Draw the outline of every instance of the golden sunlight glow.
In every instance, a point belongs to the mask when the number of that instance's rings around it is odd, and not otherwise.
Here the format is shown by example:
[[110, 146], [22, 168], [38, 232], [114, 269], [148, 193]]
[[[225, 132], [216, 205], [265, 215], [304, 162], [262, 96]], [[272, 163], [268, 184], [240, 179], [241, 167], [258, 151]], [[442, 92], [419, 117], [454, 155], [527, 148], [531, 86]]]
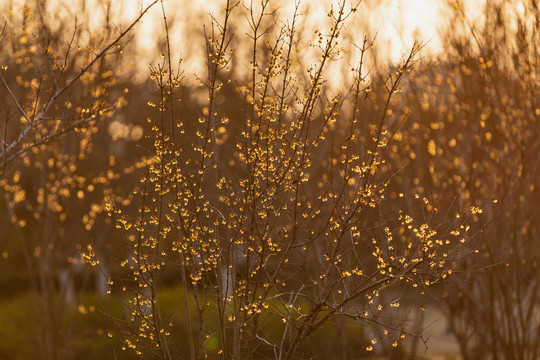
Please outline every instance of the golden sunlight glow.
[[[449, 9], [448, 3], [435, 0], [367, 0], [360, 3], [358, 11], [344, 30], [346, 40], [341, 45], [345, 56], [354, 49], [351, 44], [360, 42], [364, 35], [376, 38], [375, 47], [382, 63], [394, 63], [400, 60], [403, 55], [409, 51], [416, 40], [426, 44], [422, 55], [436, 54], [442, 51], [439, 33], [448, 26], [449, 13], [444, 14], [444, 8]], [[215, 16], [219, 21], [222, 17], [223, 1], [163, 1], [170, 30], [169, 34], [172, 47], [175, 51], [172, 58], [184, 60], [183, 69], [189, 74], [202, 74], [206, 71], [204, 59], [205, 53], [204, 47], [203, 26], [209, 31], [210, 15]], [[140, 81], [146, 80], [146, 71], [149, 65], [160, 61], [159, 55], [165, 49], [155, 49], [164, 32], [162, 6], [154, 6], [138, 26], [135, 39], [138, 49], [137, 62], [131, 65], [140, 68]], [[77, 20], [95, 31], [100, 27], [107, 11], [111, 12], [119, 22], [126, 23], [137, 17], [142, 8], [150, 4], [151, 0], [123, 0], [119, 1], [79, 0], [84, 7], [95, 9], [91, 18]], [[303, 31], [307, 34], [313, 34], [314, 29], [328, 22], [327, 12], [336, 6], [337, 2], [328, 0], [301, 1], [300, 10]], [[69, 10], [77, 7], [72, 1], [58, 0], [47, 3], [47, 11], [59, 18], [75, 16]], [[271, 2], [271, 11], [279, 9], [280, 19], [284, 23], [293, 16], [295, 1], [276, 0]], [[475, 19], [481, 13], [484, 0], [468, 0], [465, 5], [461, 4], [461, 10], [466, 12], [470, 19]], [[235, 28], [235, 38], [242, 38], [249, 29], [244, 15], [238, 15], [232, 23]], [[236, 49], [236, 56], [245, 57], [241, 49]], [[305, 62], [312, 57], [302, 53]], [[339, 74], [334, 81], [340, 83]]]

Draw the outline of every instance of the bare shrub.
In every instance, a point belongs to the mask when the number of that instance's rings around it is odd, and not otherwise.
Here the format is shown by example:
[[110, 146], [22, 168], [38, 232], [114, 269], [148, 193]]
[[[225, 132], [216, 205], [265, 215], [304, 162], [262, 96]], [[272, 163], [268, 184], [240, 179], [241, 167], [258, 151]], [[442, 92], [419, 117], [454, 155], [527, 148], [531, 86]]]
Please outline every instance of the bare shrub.
[[[397, 66], [368, 79], [364, 61], [372, 43], [367, 39], [358, 45], [359, 61], [350, 71], [350, 86], [333, 95], [325, 87], [327, 65], [340, 59], [339, 41], [343, 25], [358, 9], [341, 2], [328, 13], [329, 24], [322, 24], [311, 44], [318, 53], [317, 62], [305, 69], [304, 75], [295, 70], [303, 64], [295, 55], [295, 48], [306, 46], [297, 31], [299, 12], [278, 28], [268, 0], [247, 8], [227, 1], [223, 19], [211, 18], [211, 25], [205, 28], [208, 73], [197, 78], [209, 95], [192, 123], [193, 114], [181, 113], [177, 93], [182, 86], [183, 73], [174, 65], [174, 49], [165, 49], [163, 62], [152, 67], [151, 76], [157, 86], [157, 98], [148, 103], [153, 155], [137, 189], [138, 216], [128, 216], [123, 205], [110, 201], [108, 208], [131, 251], [121, 264], [126, 272], [110, 279], [111, 290], [125, 300], [129, 313], [123, 324], [125, 346], [145, 358], [260, 358], [293, 359], [316, 356], [304, 343], [317, 329], [332, 322], [379, 329], [382, 338], [363, 335], [363, 356], [385, 344], [394, 349], [408, 335], [414, 335], [396, 315], [405, 286], [420, 292], [452, 274], [452, 264], [469, 241], [469, 223], [477, 208], [467, 209], [458, 217], [439, 211], [425, 195], [396, 193], [387, 199], [387, 188], [400, 168], [387, 164], [392, 142], [404, 117], [397, 98], [405, 85], [403, 80], [413, 66], [421, 46], [416, 44]], [[233, 11], [244, 11], [251, 31], [246, 35], [252, 50], [250, 60], [233, 58], [229, 20]], [[176, 276], [180, 281], [176, 307], [181, 316], [163, 312], [160, 294], [166, 280]], [[252, 75], [248, 79], [232, 77], [231, 66], [249, 66]], [[92, 248], [84, 255], [89, 262], [95, 262]], [[167, 30], [167, 16], [163, 9], [164, 26]]]

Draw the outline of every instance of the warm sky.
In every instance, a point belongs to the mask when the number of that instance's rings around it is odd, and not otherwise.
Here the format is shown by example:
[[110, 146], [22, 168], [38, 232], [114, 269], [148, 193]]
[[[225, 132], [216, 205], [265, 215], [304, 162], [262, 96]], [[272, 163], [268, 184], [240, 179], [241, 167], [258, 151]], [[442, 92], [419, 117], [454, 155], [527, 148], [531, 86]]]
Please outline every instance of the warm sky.
[[[365, 0], [360, 6], [354, 20], [357, 24], [349, 27], [349, 31], [358, 31], [358, 27], [362, 26], [370, 31], [371, 35], [377, 34], [376, 46], [381, 50], [388, 51], [389, 60], [398, 61], [400, 56], [409, 49], [415, 39], [428, 42], [425, 52], [431, 51], [438, 52], [440, 48], [437, 31], [444, 23], [441, 18], [441, 7], [442, 0]], [[219, 14], [220, 8], [225, 1], [210, 0], [198, 1], [176, 0], [169, 0], [165, 2], [169, 14], [174, 14], [177, 23], [190, 25], [174, 27], [175, 32], [171, 36], [181, 50], [181, 55], [185, 61], [184, 66], [190, 68], [197, 73], [204, 70], [199, 68], [200, 62], [189, 63], [191, 59], [195, 59], [199, 56], [191, 56], [202, 50], [193, 46], [193, 41], [202, 42], [202, 37], [193, 37], [194, 26], [202, 28], [203, 23], [208, 24], [208, 12]], [[153, 20], [147, 18], [140, 27], [140, 45], [148, 50], [148, 53], [157, 53], [151, 49], [155, 44], [155, 33], [163, 29], [162, 21], [161, 8], [155, 7], [151, 15]], [[307, 23], [307, 27], [318, 25], [326, 20], [326, 10], [336, 1], [328, 0], [304, 1], [301, 5], [304, 14], [303, 19]], [[128, 18], [133, 18], [140, 9], [140, 1], [136, 0], [124, 0], [124, 15]], [[284, 18], [291, 13], [294, 6], [294, 1], [288, 0], [272, 0], [271, 5], [280, 7]], [[244, 0], [244, 4], [249, 5], [249, 1]], [[467, 0], [471, 3], [480, 0]], [[194, 24], [193, 19], [198, 19]], [[149, 4], [149, 0], [144, 1]]]
[[[435, 51], [439, 51], [440, 47], [437, 37], [437, 30], [442, 24], [440, 13], [442, 0], [364, 0], [365, 5], [361, 4], [355, 20], [365, 22], [372, 33], [377, 33], [377, 45], [388, 47], [391, 57], [395, 60], [399, 58], [404, 48], [408, 48], [414, 41], [415, 37], [424, 41], [429, 41], [429, 47]], [[202, 19], [208, 19], [208, 12], [219, 13], [220, 5], [226, 1], [208, 0], [191, 1], [175, 0], [167, 0], [166, 5], [170, 11], [176, 12], [179, 20], [184, 21], [195, 18]], [[318, 23], [325, 18], [325, 11], [336, 1], [328, 0], [302, 1], [302, 8], [310, 7], [309, 17], [304, 9], [304, 20], [313, 25]], [[294, 6], [294, 1], [288, 0], [273, 0], [272, 4], [281, 3], [280, 7], [285, 10], [283, 14], [291, 13]], [[137, 0], [124, 0], [127, 5], [124, 9], [129, 10], [129, 17], [135, 16], [140, 7], [132, 4]], [[146, 21], [142, 26], [144, 33], [152, 33], [156, 28], [152, 21]], [[150, 48], [153, 44], [152, 37], [148, 36], [141, 39], [144, 45]], [[160, 9], [156, 8], [152, 15], [156, 18], [161, 18]], [[366, 15], [360, 14], [362, 9], [366, 9]], [[469, 0], [469, 2], [478, 2], [478, 0]], [[249, 2], [244, 0], [244, 4]]]
[[[436, 53], [442, 50], [437, 32], [446, 25], [448, 16], [442, 16], [442, 6], [448, 9], [453, 0], [363, 0], [348, 30], [360, 43], [366, 31], [372, 36], [377, 34], [376, 46], [380, 53], [388, 52], [386, 58], [391, 61], [397, 61], [411, 46], [415, 39], [428, 43], [424, 50], [424, 56], [432, 52]], [[165, 0], [164, 2], [171, 28], [170, 34], [174, 52], [184, 59], [184, 68], [190, 73], [204, 73], [204, 62], [200, 60], [204, 55], [204, 40], [202, 34], [203, 25], [209, 25], [209, 13], [214, 13], [219, 20], [225, 0]], [[104, 18], [105, 4], [110, 3], [113, 8], [112, 18], [115, 24], [126, 24], [140, 13], [142, 7], [148, 5], [153, 0], [51, 0], [47, 2], [50, 13], [60, 17], [67, 16], [72, 19], [77, 16], [79, 22], [98, 29]], [[137, 27], [137, 43], [142, 50], [137, 60], [143, 69], [147, 70], [149, 64], [159, 60], [160, 50], [155, 48], [157, 40], [163, 32], [163, 17], [159, 3], [149, 13]], [[306, 24], [306, 39], [316, 26], [320, 27], [327, 21], [326, 12], [337, 0], [303, 0], [301, 4], [302, 19]], [[281, 19], [290, 18], [295, 1], [291, 0], [271, 0], [271, 6], [280, 9]], [[473, 16], [480, 11], [483, 0], [460, 0], [466, 7], [467, 14]], [[78, 11], [79, 7], [73, 4], [78, 1], [85, 4], [88, 16], [84, 19]], [[241, 16], [234, 20], [245, 25], [245, 17]], [[343, 43], [344, 50], [354, 48], [349, 44]], [[240, 0], [245, 5], [249, 5], [251, 0]], [[259, 4], [261, 0], [252, 0], [254, 4]], [[246, 36], [242, 33], [235, 36]]]

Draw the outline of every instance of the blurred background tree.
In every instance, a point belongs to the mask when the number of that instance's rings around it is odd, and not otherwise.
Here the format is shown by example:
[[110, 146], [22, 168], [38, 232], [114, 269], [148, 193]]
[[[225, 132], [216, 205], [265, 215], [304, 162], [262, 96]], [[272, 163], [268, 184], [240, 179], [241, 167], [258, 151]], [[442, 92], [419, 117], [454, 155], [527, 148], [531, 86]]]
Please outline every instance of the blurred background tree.
[[[106, 7], [107, 25], [98, 33], [92, 33], [75, 18], [63, 19], [65, 27], [58, 28], [52, 16], [46, 11], [47, 2], [7, 3], [6, 20], [2, 34], [1, 110], [2, 128], [1, 178], [3, 223], [1, 236], [3, 260], [2, 282], [6, 298], [22, 294], [32, 294], [34, 319], [28, 331], [33, 349], [29, 357], [48, 359], [64, 359], [77, 358], [79, 338], [74, 331], [77, 327], [77, 305], [84, 291], [93, 289], [104, 294], [107, 280], [100, 274], [92, 275], [82, 264], [80, 254], [89, 242], [95, 243], [102, 254], [106, 249], [113, 252], [114, 244], [107, 243], [110, 224], [108, 217], [100, 217], [105, 199], [121, 193], [129, 182], [129, 169], [119, 167], [115, 156], [125, 155], [114, 149], [110, 134], [116, 123], [110, 121], [114, 112], [126, 106], [126, 95], [118, 80], [121, 75], [121, 55], [130, 33], [146, 10], [122, 30], [113, 27]], [[5, 346], [22, 345], [19, 341], [6, 340], [24, 331], [20, 328], [18, 333], [7, 333]]]

